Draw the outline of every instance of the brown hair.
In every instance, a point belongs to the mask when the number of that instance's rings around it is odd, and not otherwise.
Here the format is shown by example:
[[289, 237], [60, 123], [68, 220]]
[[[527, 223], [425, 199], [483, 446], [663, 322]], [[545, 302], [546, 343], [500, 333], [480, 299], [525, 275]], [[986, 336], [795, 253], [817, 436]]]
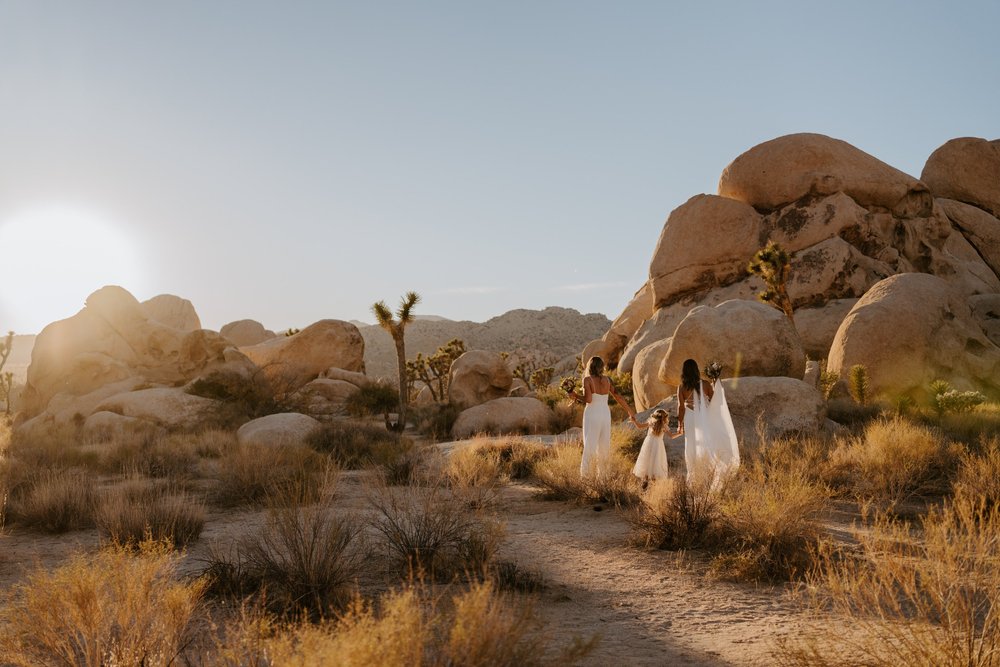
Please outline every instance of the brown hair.
[[595, 377], [602, 377], [605, 369], [605, 362], [600, 356], [594, 356], [589, 359], [587, 366], [587, 375]]
[[668, 413], [662, 409], [657, 409], [652, 413], [651, 428], [652, 433], [658, 436], [663, 433], [667, 424]]

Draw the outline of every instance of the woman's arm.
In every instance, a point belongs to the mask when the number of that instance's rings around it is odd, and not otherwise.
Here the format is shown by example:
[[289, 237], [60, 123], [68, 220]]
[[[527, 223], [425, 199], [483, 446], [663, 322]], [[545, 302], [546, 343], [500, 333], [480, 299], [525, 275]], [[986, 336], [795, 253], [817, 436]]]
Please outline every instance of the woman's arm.
[[704, 393], [708, 401], [711, 401], [714, 396], [714, 388], [712, 384], [708, 381], [703, 380], [702, 385]]
[[684, 433], [684, 422], [686, 407], [685, 401], [687, 400], [682, 386], [679, 386], [677, 392], [677, 398], [678, 406], [677, 410], [678, 428], [677, 435]]
[[634, 416], [636, 413], [626, 401], [616, 392], [612, 382], [609, 377], [608, 381], [609, 385], [609, 392], [620, 406], [631, 416]]

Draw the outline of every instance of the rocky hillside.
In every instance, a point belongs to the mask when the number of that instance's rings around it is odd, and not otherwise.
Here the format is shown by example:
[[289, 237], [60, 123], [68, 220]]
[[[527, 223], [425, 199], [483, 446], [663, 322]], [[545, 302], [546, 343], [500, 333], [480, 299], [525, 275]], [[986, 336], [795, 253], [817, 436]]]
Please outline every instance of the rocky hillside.
[[[430, 318], [418, 319], [406, 328], [406, 347], [408, 359], [419, 353], [429, 354], [453, 338], [461, 338], [469, 349], [482, 349], [496, 352], [522, 350], [532, 351], [561, 359], [577, 355], [587, 342], [602, 335], [610, 325], [610, 320], [602, 314], [582, 314], [572, 308], [550, 307], [541, 310], [516, 309], [481, 323]], [[358, 326], [365, 341], [365, 365], [368, 376], [393, 378], [396, 373], [395, 350], [390, 336], [377, 325]]]

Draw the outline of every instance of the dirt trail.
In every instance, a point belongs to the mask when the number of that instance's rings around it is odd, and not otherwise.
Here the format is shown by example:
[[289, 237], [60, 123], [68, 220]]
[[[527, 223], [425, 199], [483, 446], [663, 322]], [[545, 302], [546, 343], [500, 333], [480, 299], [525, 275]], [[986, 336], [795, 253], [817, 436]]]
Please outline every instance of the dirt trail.
[[647, 552], [626, 545], [628, 527], [621, 515], [609, 508], [597, 513], [593, 508], [535, 500], [533, 486], [513, 485], [505, 493], [504, 510], [507, 521], [507, 539], [501, 556], [542, 572], [548, 585], [539, 602], [538, 611], [549, 624], [555, 638], [563, 642], [575, 635], [586, 636], [599, 632], [603, 640], [585, 664], [666, 665], [773, 665], [770, 653], [775, 638], [795, 630], [800, 622], [799, 612], [783, 588], [748, 586], [709, 581], [678, 563], [677, 556], [666, 552]]

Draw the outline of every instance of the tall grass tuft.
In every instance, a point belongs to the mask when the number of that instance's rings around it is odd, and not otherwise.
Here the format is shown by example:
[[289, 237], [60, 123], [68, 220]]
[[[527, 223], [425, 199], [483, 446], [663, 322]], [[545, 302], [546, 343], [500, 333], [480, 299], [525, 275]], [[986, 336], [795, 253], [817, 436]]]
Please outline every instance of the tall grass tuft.
[[1000, 438], [995, 437], [983, 444], [980, 452], [966, 452], [962, 454], [954, 486], [955, 496], [967, 498], [981, 501], [987, 508], [1000, 505]]
[[608, 502], [618, 507], [632, 507], [640, 503], [641, 491], [640, 481], [631, 474], [634, 461], [618, 451], [614, 451], [605, 470], [586, 476], [581, 476], [580, 469], [582, 455], [579, 444], [565, 443], [555, 446], [551, 455], [537, 464], [535, 470], [536, 476], [542, 488], [541, 494], [544, 498], [554, 500], [571, 500], [579, 503]]
[[689, 485], [682, 476], [675, 476], [654, 481], [642, 495], [640, 504], [625, 516], [633, 528], [632, 541], [641, 547], [674, 550], [698, 547], [711, 542], [711, 531], [718, 515], [718, 499], [710, 491], [710, 484], [708, 478]]
[[551, 646], [544, 627], [535, 616], [530, 602], [512, 600], [498, 595], [489, 582], [478, 582], [448, 597], [432, 595], [426, 587], [418, 584], [384, 594], [376, 604], [356, 599], [340, 618], [319, 624], [299, 623], [277, 627], [265, 617], [249, 615], [230, 626], [222, 636], [213, 664], [304, 667], [308, 665], [327, 664], [349, 667], [408, 667], [415, 665], [442, 667], [451, 665], [513, 667], [539, 667], [577, 664], [593, 650], [597, 643], [596, 638], [576, 640], [566, 646]]
[[181, 653], [191, 640], [193, 624], [202, 594], [202, 584], [198, 582], [181, 582], [176, 579], [178, 560], [165, 546], [147, 542], [137, 554], [119, 548], [107, 549], [93, 556], [79, 555], [53, 571], [36, 570], [6, 594], [0, 609], [0, 663], [28, 667], [40, 665], [76, 665], [87, 667], [111, 665], [156, 667], [176, 664]]
[[350, 422], [333, 422], [324, 425], [312, 433], [307, 441], [315, 450], [328, 455], [343, 469], [355, 469], [376, 465], [385, 466], [408, 454], [412, 447], [412, 443], [398, 434], [379, 427]]
[[293, 446], [282, 447], [242, 444], [225, 453], [218, 461], [217, 479], [218, 484], [213, 493], [213, 501], [224, 506], [261, 505], [267, 497], [277, 498], [276, 491], [285, 488], [294, 488], [308, 494], [313, 501], [318, 500], [323, 483], [326, 467], [326, 463], [320, 455], [308, 448]]
[[59, 533], [93, 527], [94, 515], [96, 498], [94, 477], [88, 473], [77, 470], [62, 470], [56, 469], [34, 475], [32, 480], [10, 495], [8, 510], [9, 518], [19, 525], [51, 533]]
[[453, 494], [467, 503], [471, 509], [482, 509], [494, 506], [507, 479], [501, 465], [499, 452], [472, 444], [454, 449], [448, 456], [447, 463], [444, 469], [444, 474]]
[[[916, 535], [911, 524], [895, 521], [888, 515], [877, 516], [869, 532], [857, 534], [862, 554], [855, 559], [827, 550], [812, 580], [812, 621], [797, 640], [784, 640], [778, 653], [783, 663], [795, 665], [933, 665], [943, 667], [994, 667], [1000, 663], [1000, 560], [997, 556], [997, 537], [1000, 533], [1000, 506], [987, 507], [970, 497], [963, 497], [930, 512], [920, 522]], [[831, 614], [843, 619], [843, 625], [831, 622]]]
[[131, 546], [150, 540], [182, 547], [198, 539], [205, 524], [205, 509], [202, 503], [186, 493], [173, 491], [168, 486], [141, 479], [130, 479], [104, 493], [98, 505], [95, 515], [97, 528], [103, 537], [117, 544]]
[[390, 487], [383, 482], [374, 482], [369, 489], [368, 498], [372, 511], [369, 523], [379, 537], [381, 545], [395, 566], [413, 572], [422, 571], [437, 579], [448, 578], [465, 573], [476, 573], [485, 571], [496, 552], [503, 534], [503, 525], [496, 517], [482, 512], [471, 512], [466, 502], [451, 495], [442, 481], [425, 487]]

